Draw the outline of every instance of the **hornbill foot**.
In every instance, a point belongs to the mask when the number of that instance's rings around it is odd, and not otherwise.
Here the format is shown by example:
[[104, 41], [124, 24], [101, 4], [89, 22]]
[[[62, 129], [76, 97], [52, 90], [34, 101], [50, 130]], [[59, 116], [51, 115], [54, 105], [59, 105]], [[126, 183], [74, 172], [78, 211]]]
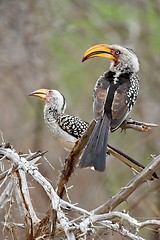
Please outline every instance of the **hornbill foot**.
[[124, 121], [121, 125], [120, 127], [122, 128], [122, 131], [127, 129], [131, 129], [142, 132], [148, 132], [154, 127], [158, 127], [158, 124], [151, 123], [147, 123], [131, 119], [130, 117], [129, 119]]

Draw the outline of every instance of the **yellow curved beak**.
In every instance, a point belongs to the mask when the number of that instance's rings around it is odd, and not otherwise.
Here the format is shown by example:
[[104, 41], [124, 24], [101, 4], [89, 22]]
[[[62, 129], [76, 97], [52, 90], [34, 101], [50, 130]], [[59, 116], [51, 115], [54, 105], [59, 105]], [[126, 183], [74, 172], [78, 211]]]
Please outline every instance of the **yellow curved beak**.
[[114, 61], [115, 60], [116, 60], [112, 53], [112, 49], [111, 49], [110, 45], [104, 44], [97, 44], [99, 45], [95, 45], [88, 49], [84, 54], [83, 59], [82, 57], [82, 62], [83, 62], [88, 59], [95, 57], [98, 57], [107, 58]]
[[46, 96], [47, 96], [49, 90], [47, 89], [39, 89], [29, 94], [29, 96], [35, 96], [40, 98], [44, 100], [46, 100]]

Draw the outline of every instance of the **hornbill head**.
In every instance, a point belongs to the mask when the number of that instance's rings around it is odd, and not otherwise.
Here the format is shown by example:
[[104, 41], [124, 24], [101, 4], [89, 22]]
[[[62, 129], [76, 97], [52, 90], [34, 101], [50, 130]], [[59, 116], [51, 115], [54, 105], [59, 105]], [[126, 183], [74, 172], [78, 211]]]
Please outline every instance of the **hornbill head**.
[[64, 112], [66, 107], [66, 102], [64, 97], [60, 92], [56, 90], [43, 89], [39, 89], [29, 94], [29, 96], [35, 96], [40, 98], [44, 100], [46, 103], [47, 108], [51, 108], [50, 107], [55, 110], [60, 114]]
[[88, 59], [95, 57], [98, 57], [107, 58], [111, 60], [113, 60], [112, 61], [110, 69], [111, 71], [132, 72], [138, 72], [139, 68], [139, 63], [138, 59], [136, 55], [132, 49], [116, 45], [100, 44], [96, 45], [95, 45], [88, 49], [84, 54], [82, 61], [83, 62]]

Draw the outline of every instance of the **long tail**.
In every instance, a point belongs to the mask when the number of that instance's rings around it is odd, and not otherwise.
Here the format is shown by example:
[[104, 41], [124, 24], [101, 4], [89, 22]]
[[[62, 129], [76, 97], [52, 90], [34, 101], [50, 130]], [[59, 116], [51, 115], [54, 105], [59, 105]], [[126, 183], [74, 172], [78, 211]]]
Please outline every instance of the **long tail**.
[[103, 119], [98, 120], [93, 131], [86, 147], [82, 156], [81, 161], [79, 166], [82, 168], [89, 167], [94, 167], [95, 170], [99, 171], [103, 171], [105, 170], [106, 162], [106, 154], [108, 139], [108, 134], [110, 126], [110, 122], [109, 118], [105, 115], [104, 115]]

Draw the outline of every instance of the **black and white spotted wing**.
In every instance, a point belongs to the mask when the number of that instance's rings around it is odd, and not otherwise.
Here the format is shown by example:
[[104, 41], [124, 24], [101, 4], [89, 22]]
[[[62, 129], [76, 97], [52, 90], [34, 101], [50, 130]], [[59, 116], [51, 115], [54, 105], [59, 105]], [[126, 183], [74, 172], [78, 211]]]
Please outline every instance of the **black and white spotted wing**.
[[87, 129], [89, 125], [87, 122], [83, 121], [77, 117], [69, 115], [59, 115], [57, 121], [59, 125], [61, 128], [62, 129], [69, 134], [75, 137], [76, 139], [80, 138]]

